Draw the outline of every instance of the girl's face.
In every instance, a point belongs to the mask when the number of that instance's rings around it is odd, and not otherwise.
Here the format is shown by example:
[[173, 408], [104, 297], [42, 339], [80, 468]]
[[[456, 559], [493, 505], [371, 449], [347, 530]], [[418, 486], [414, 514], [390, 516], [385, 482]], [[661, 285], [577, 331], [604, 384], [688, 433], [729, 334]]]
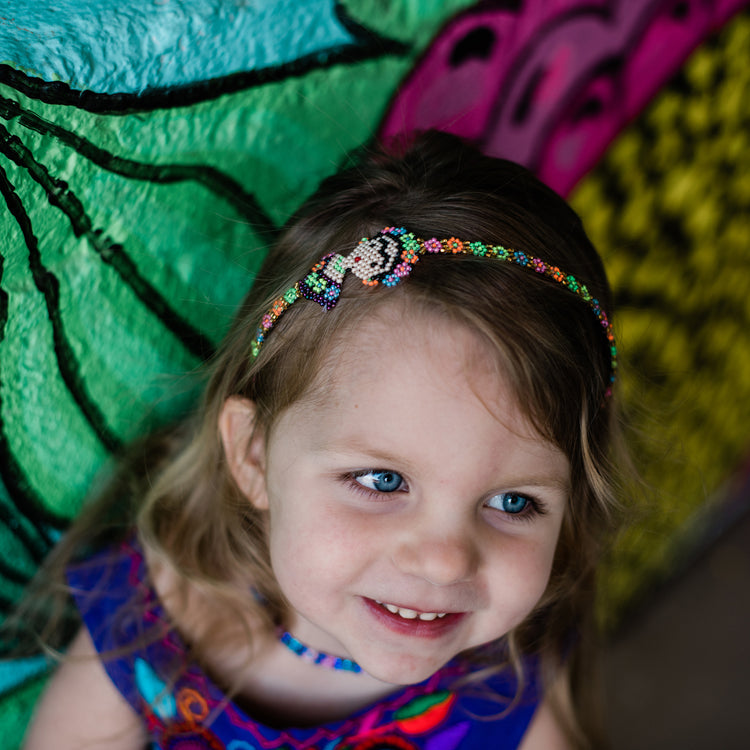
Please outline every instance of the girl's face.
[[269, 510], [271, 563], [279, 584], [292, 607], [290, 630], [302, 641], [319, 650], [354, 659], [371, 675], [390, 684], [421, 682], [461, 651], [495, 640], [517, 626], [535, 606], [545, 590], [568, 497], [569, 463], [561, 451], [540, 438], [522, 417], [504, 381], [493, 369], [480, 340], [463, 327], [437, 316], [408, 317], [403, 308], [390, 307], [336, 349], [331, 380], [283, 413], [268, 435], [264, 454], [265, 488], [256, 504]]

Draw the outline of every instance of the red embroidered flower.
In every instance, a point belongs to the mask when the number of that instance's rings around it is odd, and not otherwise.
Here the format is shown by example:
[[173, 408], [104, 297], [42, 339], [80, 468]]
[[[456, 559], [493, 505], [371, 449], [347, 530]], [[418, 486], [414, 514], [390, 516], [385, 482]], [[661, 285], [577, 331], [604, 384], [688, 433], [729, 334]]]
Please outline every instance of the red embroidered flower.
[[211, 731], [204, 727], [190, 722], [170, 724], [160, 739], [160, 746], [168, 750], [225, 750], [225, 746]]
[[417, 746], [413, 744], [401, 736], [393, 734], [369, 737], [351, 744], [344, 742], [343, 745], [347, 750], [417, 750]]

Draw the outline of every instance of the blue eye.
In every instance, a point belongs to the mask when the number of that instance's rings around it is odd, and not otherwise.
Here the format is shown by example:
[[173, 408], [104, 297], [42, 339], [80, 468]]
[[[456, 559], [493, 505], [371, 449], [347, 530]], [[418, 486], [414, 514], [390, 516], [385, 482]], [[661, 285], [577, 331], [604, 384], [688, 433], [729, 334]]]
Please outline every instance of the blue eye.
[[524, 512], [529, 506], [533, 505], [531, 499], [524, 495], [512, 492], [506, 492], [494, 496], [488, 500], [487, 505], [492, 508], [511, 514], [516, 515]]
[[400, 474], [391, 471], [383, 470], [370, 470], [353, 475], [354, 480], [359, 484], [371, 490], [378, 492], [387, 493], [394, 492], [402, 488], [404, 481]]

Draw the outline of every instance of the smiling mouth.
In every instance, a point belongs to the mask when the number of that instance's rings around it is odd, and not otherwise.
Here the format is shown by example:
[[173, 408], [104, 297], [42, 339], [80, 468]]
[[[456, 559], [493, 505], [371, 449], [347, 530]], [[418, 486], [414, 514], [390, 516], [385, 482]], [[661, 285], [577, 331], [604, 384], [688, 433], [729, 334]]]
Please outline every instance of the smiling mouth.
[[466, 612], [432, 612], [416, 610], [365, 597], [363, 601], [377, 621], [393, 632], [406, 636], [433, 639], [443, 637], [452, 632], [470, 614]]
[[436, 619], [441, 619], [445, 617], [447, 613], [443, 612], [420, 612], [412, 609], [399, 607], [392, 604], [374, 600], [379, 605], [392, 614], [397, 615], [406, 620], [413, 620], [418, 619], [424, 621], [432, 621]]

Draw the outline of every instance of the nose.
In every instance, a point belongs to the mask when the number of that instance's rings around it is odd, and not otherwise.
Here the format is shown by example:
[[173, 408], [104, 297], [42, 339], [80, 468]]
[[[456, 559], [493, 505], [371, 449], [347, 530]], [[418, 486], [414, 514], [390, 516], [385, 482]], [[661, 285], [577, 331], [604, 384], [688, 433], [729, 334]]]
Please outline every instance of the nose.
[[446, 531], [430, 530], [422, 526], [411, 532], [404, 533], [397, 542], [392, 554], [393, 563], [402, 573], [421, 578], [436, 586], [445, 586], [469, 580], [475, 575], [479, 564], [479, 553], [475, 540], [467, 529], [456, 527]]

